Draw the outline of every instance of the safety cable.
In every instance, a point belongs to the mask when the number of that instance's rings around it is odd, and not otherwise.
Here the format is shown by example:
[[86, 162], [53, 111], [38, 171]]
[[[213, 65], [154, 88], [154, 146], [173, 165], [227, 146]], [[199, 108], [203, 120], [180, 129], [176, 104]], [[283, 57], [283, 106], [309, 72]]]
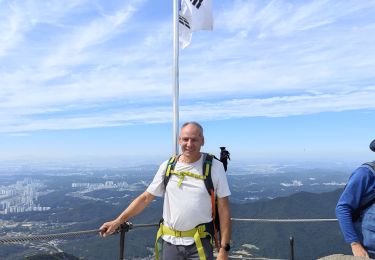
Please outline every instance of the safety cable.
[[339, 220], [335, 219], [249, 219], [235, 218], [231, 218], [232, 221], [237, 221], [256, 222], [274, 222], [283, 223], [290, 222], [288, 223], [305, 222], [335, 222]]
[[[0, 244], [19, 243], [28, 241], [47, 240], [63, 238], [76, 237], [88, 235], [98, 235], [101, 230], [97, 229], [96, 230], [92, 230], [72, 232], [42, 235], [36, 235], [13, 237], [6, 237], [0, 238]], [[235, 218], [231, 218], [232, 221], [257, 222], [257, 223], [262, 222], [288, 223], [309, 222], [336, 222], [338, 219], [255, 219]], [[159, 223], [147, 224], [133, 224], [129, 222], [126, 222], [118, 228], [114, 234], [120, 233], [122, 231], [128, 232], [130, 230], [136, 228], [151, 227], [155, 227], [159, 226]]]
[[[81, 231], [73, 232], [59, 233], [55, 234], [39, 235], [22, 236], [16, 237], [6, 237], [0, 238], [0, 244], [17, 243], [29, 241], [46, 240], [66, 238], [83, 236], [88, 235], [98, 235], [100, 231], [98, 228], [94, 230]], [[158, 224], [133, 224], [129, 222], [127, 222], [123, 224], [112, 234], [117, 234], [121, 232], [122, 230], [126, 232], [134, 228], [150, 227], [154, 226], [156, 227], [160, 225]]]
[[15, 243], [23, 242], [27, 241], [46, 240], [62, 238], [74, 237], [86, 235], [98, 234], [100, 230], [89, 230], [85, 231], [71, 232], [54, 234], [40, 235], [34, 235], [26, 236], [14, 237], [0, 238], [0, 244]]

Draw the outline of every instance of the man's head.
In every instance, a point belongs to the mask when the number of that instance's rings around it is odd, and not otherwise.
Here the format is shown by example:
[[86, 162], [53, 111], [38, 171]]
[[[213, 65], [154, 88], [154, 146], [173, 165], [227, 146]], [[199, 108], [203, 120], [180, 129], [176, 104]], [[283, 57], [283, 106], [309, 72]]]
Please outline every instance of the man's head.
[[199, 159], [201, 155], [200, 152], [201, 147], [204, 145], [204, 141], [203, 130], [202, 126], [199, 123], [195, 122], [188, 122], [183, 124], [181, 128], [179, 139], [179, 144], [181, 147], [182, 153], [185, 159], [187, 159], [189, 162], [193, 162]]
[[372, 151], [375, 152], [375, 138], [370, 144], [370, 146], [369, 146]]

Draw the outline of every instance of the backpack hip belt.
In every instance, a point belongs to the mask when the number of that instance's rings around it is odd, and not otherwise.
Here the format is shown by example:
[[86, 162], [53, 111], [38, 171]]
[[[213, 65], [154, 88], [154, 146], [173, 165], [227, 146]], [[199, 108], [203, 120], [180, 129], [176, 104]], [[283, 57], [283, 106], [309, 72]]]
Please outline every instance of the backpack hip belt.
[[159, 252], [157, 243], [161, 236], [166, 235], [177, 237], [190, 237], [194, 238], [200, 260], [206, 260], [204, 249], [202, 245], [201, 238], [203, 238], [210, 237], [211, 245], [213, 236], [210, 232], [210, 230], [207, 226], [207, 224], [202, 224], [192, 229], [185, 231], [181, 231], [175, 230], [166, 226], [162, 223], [160, 223], [160, 226], [158, 231], [157, 234], [155, 245], [155, 260], [159, 260]]

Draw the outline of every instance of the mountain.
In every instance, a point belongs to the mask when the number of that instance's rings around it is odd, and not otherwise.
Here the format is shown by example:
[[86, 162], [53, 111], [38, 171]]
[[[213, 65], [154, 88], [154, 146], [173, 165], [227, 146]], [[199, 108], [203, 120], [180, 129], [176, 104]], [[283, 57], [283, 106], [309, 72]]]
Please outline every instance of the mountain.
[[56, 253], [54, 254], [39, 254], [25, 257], [25, 260], [78, 260], [80, 259], [74, 256], [66, 253]]
[[[290, 253], [289, 238], [293, 236], [295, 243], [295, 259], [310, 260], [337, 253], [350, 253], [350, 247], [345, 244], [337, 222], [303, 223], [258, 223], [243, 221], [232, 221], [232, 249], [231, 254], [240, 256], [264, 257], [274, 259], [290, 259]], [[320, 193], [300, 192], [289, 196], [272, 199], [266, 199], [250, 203], [230, 203], [232, 218], [254, 218], [258, 219], [271, 218], [290, 219], [335, 218], [334, 209], [342, 189], [330, 192]], [[119, 205], [111, 205], [100, 202], [82, 200], [77, 198], [68, 202], [69, 207], [66, 211], [62, 209], [49, 217], [65, 221], [73, 224], [60, 232], [98, 229], [102, 223], [115, 218], [134, 196], [129, 196], [128, 201], [124, 201]], [[115, 235], [104, 239], [94, 236], [59, 241], [58, 248], [81, 259], [117, 259], [119, 254], [119, 236]], [[157, 227], [148, 227], [146, 228], [135, 228], [126, 233], [125, 246], [125, 255], [127, 259], [143, 258], [152, 255]], [[162, 213], [162, 200], [158, 199], [150, 204], [146, 210], [131, 221], [134, 225], [152, 223], [158, 223]], [[54, 200], [62, 200], [61, 205], [66, 202], [61, 194], [51, 194]], [[31, 216], [29, 213], [22, 216], [30, 219], [42, 218], [40, 215]], [[0, 254], [0, 258], [8, 256]], [[44, 203], [48, 204], [46, 197]]]
[[[344, 241], [337, 222], [324, 222], [278, 223], [260, 223], [233, 221], [232, 227], [233, 227], [232, 235], [233, 245], [235, 249], [243, 249], [250, 248], [249, 253], [255, 256], [286, 259], [290, 258], [290, 249], [289, 240], [291, 236], [295, 239], [295, 259], [314, 259], [335, 253], [350, 253], [350, 248]], [[257, 218], [304, 219], [329, 219], [336, 218], [334, 212], [335, 206], [339, 197], [342, 192], [342, 188], [336, 191], [317, 194], [313, 193], [303, 192], [297, 193], [287, 197], [281, 197], [266, 201], [261, 201], [245, 204], [231, 204], [232, 218]]]

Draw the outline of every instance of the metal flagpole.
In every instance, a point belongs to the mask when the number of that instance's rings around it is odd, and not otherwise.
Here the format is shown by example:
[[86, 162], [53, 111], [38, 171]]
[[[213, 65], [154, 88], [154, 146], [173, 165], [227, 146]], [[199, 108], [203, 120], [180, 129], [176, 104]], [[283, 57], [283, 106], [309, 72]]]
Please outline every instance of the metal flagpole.
[[179, 123], [179, 9], [178, 0], [173, 0], [173, 152], [176, 156], [179, 151], [178, 141]]

